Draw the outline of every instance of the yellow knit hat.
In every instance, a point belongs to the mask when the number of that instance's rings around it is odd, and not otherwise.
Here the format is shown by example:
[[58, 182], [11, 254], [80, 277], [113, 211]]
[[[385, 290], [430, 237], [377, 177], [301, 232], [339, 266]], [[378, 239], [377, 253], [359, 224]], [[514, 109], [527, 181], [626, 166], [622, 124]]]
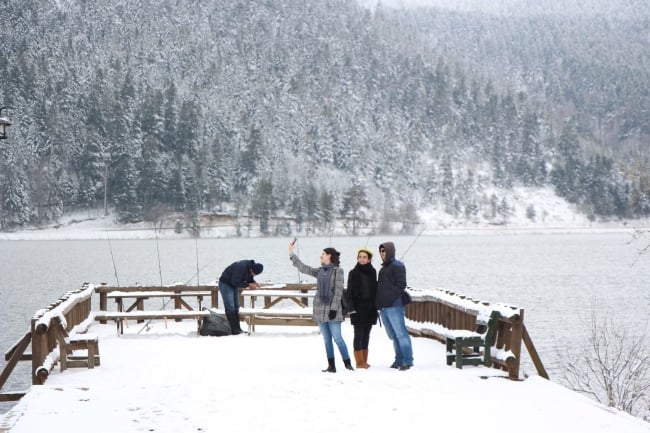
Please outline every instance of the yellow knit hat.
[[358, 254], [362, 252], [365, 252], [368, 256], [370, 260], [372, 259], [373, 255], [372, 251], [367, 248], [363, 247], [364, 248], [360, 248], [357, 253]]

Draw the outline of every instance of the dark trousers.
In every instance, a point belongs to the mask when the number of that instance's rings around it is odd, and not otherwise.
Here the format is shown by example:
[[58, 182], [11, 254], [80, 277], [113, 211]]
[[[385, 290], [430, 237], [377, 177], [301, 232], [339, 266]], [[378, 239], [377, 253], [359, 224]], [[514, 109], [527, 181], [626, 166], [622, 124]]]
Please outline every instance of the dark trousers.
[[370, 334], [373, 324], [365, 324], [363, 325], [353, 325], [354, 334], [353, 341], [353, 346], [354, 350], [368, 349]]
[[222, 299], [224, 305], [224, 309], [227, 314], [238, 314], [240, 306], [239, 303], [239, 293], [238, 289], [224, 282], [219, 281], [219, 289]]

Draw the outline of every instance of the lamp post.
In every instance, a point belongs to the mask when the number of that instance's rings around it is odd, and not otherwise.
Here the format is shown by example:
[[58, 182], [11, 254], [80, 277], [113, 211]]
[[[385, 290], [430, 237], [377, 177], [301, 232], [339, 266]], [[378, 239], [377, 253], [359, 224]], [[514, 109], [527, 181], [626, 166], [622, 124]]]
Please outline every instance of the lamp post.
[[[13, 107], [4, 106], [0, 108], [0, 139], [7, 139], [7, 127], [11, 126], [11, 123], [8, 118], [2, 116], [2, 111]], [[4, 182], [3, 180], [4, 176], [1, 169], [2, 169], [4, 163], [0, 163], [0, 203], [3, 203], [3, 193], [4, 188], [3, 186]], [[0, 205], [0, 230], [3, 228], [4, 224], [3, 207]]]
[[0, 139], [5, 139], [8, 137], [7, 132], [7, 127], [11, 126], [11, 123], [9, 119], [5, 117], [2, 117], [2, 110], [5, 110], [13, 107], [4, 106], [0, 108]]

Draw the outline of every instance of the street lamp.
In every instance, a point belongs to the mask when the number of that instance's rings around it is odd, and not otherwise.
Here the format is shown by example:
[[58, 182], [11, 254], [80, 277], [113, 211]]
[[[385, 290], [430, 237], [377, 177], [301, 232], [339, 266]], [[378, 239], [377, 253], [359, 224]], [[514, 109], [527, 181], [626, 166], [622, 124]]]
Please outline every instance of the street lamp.
[[4, 117], [2, 117], [2, 110], [8, 109], [13, 107], [9, 107], [5, 106], [6, 107], [0, 107], [0, 139], [5, 139], [8, 137], [6, 128], [12, 125], [8, 118]]

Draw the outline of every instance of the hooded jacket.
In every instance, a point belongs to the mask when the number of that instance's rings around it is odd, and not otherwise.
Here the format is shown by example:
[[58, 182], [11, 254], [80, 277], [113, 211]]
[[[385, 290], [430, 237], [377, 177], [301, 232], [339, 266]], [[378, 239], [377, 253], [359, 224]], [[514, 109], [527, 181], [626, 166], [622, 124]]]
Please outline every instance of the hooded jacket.
[[379, 249], [385, 249], [385, 254], [381, 269], [379, 270], [377, 287], [376, 306], [379, 309], [389, 307], [402, 305], [401, 297], [407, 285], [406, 280], [406, 270], [404, 264], [395, 258], [395, 247], [393, 242], [385, 242], [380, 245]]
[[234, 288], [246, 288], [250, 283], [255, 282], [252, 272], [252, 267], [255, 262], [254, 260], [242, 260], [233, 263], [226, 268], [224, 270], [219, 279], [219, 281], [223, 282]]

